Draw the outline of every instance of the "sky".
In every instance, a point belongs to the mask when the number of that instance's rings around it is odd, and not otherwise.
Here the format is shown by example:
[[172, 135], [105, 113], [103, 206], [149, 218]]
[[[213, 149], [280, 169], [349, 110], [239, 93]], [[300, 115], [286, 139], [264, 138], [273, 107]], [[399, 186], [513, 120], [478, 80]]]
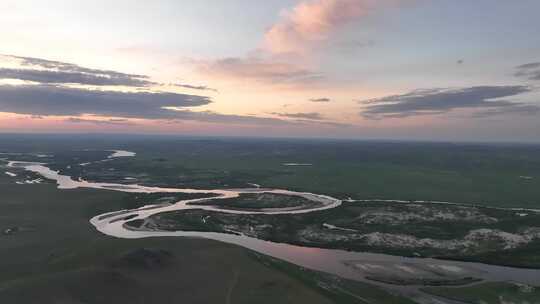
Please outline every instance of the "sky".
[[540, 142], [540, 42], [538, 38], [540, 2], [536, 0], [505, 1], [501, 0], [456, 1], [402, 0], [286, 0], [258, 1], [240, 0], [154, 1], [102, 0], [90, 1], [68, 0], [31, 1], [27, 0], [1, 0], [0, 8], [0, 133], [128, 133], [233, 136], [468, 141], [503, 141]]

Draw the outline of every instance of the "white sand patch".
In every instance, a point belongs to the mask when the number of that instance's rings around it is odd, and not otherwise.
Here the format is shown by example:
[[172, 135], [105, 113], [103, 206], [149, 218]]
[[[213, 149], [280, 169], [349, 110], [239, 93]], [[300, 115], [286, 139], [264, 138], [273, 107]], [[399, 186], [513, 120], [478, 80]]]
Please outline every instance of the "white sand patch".
[[380, 211], [370, 212], [360, 215], [359, 218], [364, 222], [370, 224], [384, 224], [395, 225], [403, 223], [422, 221], [432, 222], [435, 221], [456, 221], [458, 220], [479, 223], [495, 223], [499, 219], [488, 216], [481, 212], [476, 208], [469, 207], [456, 209], [455, 207], [450, 208], [440, 207], [440, 210], [434, 210], [418, 204], [407, 204], [406, 206], [408, 210], [399, 212], [395, 211]]
[[525, 293], [530, 293], [535, 291], [535, 287], [530, 285], [517, 282], [513, 282], [511, 283], [518, 287], [520, 292]]
[[352, 229], [344, 228], [329, 224], [325, 223], [324, 223], [321, 225], [325, 228], [335, 230], [339, 230], [353, 232], [357, 232], [357, 230]]
[[137, 154], [134, 152], [133, 152], [122, 150], [112, 150], [110, 151], [114, 153], [108, 156], [108, 158], [126, 157], [133, 157]]
[[25, 180], [24, 183], [27, 184], [39, 184], [43, 182], [43, 179], [41, 178], [36, 178], [38, 179], [30, 180]]
[[396, 268], [402, 271], [413, 274], [416, 274], [416, 270], [411, 267], [404, 265], [395, 265]]
[[386, 268], [382, 265], [369, 263], [355, 263], [354, 266], [362, 269], [367, 271], [376, 269], [377, 270], [381, 270]]
[[450, 272], [459, 273], [463, 271], [464, 270], [460, 267], [452, 265], [441, 265], [429, 264], [431, 265], [427, 265], [432, 268], [441, 269], [445, 271]]
[[17, 175], [17, 174], [10, 172], [6, 171], [5, 174], [11, 177], [16, 177]]
[[409, 248], [428, 247], [442, 249], [449, 249], [453, 250], [458, 249], [462, 249], [473, 245], [472, 241], [452, 240], [439, 240], [427, 238], [418, 238], [414, 236], [401, 234], [395, 234], [376, 232], [365, 234], [360, 236], [369, 246], [377, 246], [401, 248]]
[[498, 230], [490, 229], [477, 229], [471, 231], [465, 236], [465, 240], [476, 241], [481, 241], [491, 239], [496, 239], [504, 243], [504, 249], [509, 249], [516, 248], [525, 244], [531, 241], [534, 235], [526, 235], [514, 234]]
[[36, 157], [41, 158], [47, 158], [52, 157], [52, 155], [44, 154], [35, 154]]

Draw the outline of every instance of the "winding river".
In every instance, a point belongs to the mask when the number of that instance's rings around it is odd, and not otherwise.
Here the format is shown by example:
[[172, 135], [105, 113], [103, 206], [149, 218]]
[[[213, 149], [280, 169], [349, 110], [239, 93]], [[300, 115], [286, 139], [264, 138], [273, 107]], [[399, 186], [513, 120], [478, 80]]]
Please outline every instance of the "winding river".
[[[137, 209], [115, 211], [93, 217], [90, 222], [97, 230], [107, 235], [120, 238], [138, 238], [171, 236], [200, 237], [237, 245], [311, 269], [338, 275], [342, 277], [379, 285], [386, 289], [412, 298], [421, 303], [433, 303], [433, 297], [419, 291], [417, 286], [399, 286], [365, 280], [365, 276], [370, 274], [369, 267], [377, 267], [382, 271], [392, 271], [406, 267], [429, 267], [441, 269], [450, 269], [465, 276], [472, 276], [489, 281], [514, 281], [539, 286], [540, 282], [540, 270], [507, 267], [468, 262], [451, 261], [427, 258], [412, 258], [370, 253], [306, 247], [266, 241], [243, 235], [207, 232], [134, 230], [125, 228], [125, 222], [137, 219], [143, 219], [158, 213], [181, 210], [196, 209], [239, 214], [292, 214], [314, 212], [341, 206], [341, 200], [325, 195], [277, 189], [254, 188], [238, 189], [216, 189], [212, 190], [152, 187], [134, 184], [99, 183], [73, 179], [49, 168], [44, 163], [9, 161], [8, 167], [21, 168], [38, 174], [47, 179], [56, 181], [59, 189], [92, 188], [134, 193], [205, 193], [217, 195], [210, 200], [236, 197], [243, 193], [271, 193], [298, 196], [317, 202], [316, 207], [308, 209], [282, 208], [265, 209], [261, 211], [246, 211], [223, 209], [215, 206], [197, 205], [188, 204], [210, 198], [205, 198], [180, 201], [174, 204], [145, 206]], [[136, 154], [126, 151], [113, 151], [111, 158], [133, 156]], [[449, 301], [438, 299], [442, 303], [452, 303]]]

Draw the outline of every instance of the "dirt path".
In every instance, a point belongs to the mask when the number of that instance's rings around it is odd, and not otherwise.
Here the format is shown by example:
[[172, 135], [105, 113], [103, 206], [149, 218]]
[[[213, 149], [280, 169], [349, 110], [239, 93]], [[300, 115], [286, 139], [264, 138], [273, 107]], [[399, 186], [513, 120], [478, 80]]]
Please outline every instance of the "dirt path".
[[231, 299], [234, 289], [236, 286], [238, 282], [239, 277], [239, 273], [235, 270], [233, 276], [233, 278], [226, 295], [226, 299], [225, 303], [227, 304], [231, 304]]

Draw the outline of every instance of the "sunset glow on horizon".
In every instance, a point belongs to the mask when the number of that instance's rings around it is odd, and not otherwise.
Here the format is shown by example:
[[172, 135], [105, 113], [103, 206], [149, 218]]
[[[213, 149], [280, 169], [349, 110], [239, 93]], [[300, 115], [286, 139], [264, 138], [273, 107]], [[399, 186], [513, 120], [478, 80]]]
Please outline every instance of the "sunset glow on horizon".
[[479, 1], [458, 3], [408, 0], [368, 0], [184, 1], [165, 0], [135, 3], [127, 0], [93, 2], [58, 0], [44, 2], [7, 0], [0, 3], [0, 132], [81, 133], [133, 133], [201, 135], [352, 138], [359, 139], [469, 140], [540, 142], [540, 39], [535, 39], [540, 23], [535, 15], [540, 8], [539, 1]]

